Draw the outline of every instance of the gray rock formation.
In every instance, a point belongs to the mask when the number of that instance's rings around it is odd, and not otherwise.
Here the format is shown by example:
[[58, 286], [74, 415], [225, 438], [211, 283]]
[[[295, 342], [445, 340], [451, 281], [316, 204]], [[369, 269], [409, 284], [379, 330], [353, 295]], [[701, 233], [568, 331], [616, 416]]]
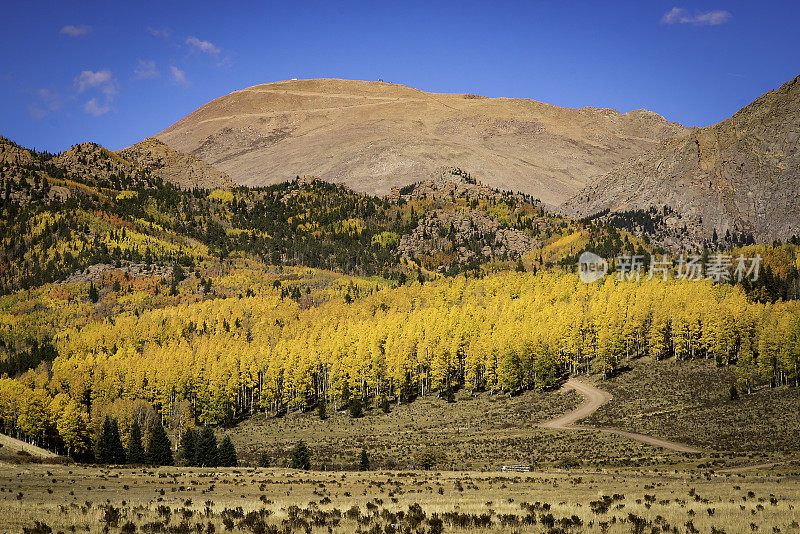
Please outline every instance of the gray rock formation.
[[[674, 230], [687, 226], [682, 238], [690, 240], [710, 236], [715, 231], [720, 237], [729, 232], [752, 234], [758, 240], [787, 239], [800, 233], [800, 86], [800, 76], [763, 95], [728, 119], [709, 127], [696, 129], [668, 140], [655, 149], [613, 170], [575, 195], [562, 206], [563, 212], [574, 217], [588, 216], [607, 209], [613, 212], [670, 208], [676, 213], [665, 221]], [[665, 231], [657, 238], [681, 241], [680, 232]]]

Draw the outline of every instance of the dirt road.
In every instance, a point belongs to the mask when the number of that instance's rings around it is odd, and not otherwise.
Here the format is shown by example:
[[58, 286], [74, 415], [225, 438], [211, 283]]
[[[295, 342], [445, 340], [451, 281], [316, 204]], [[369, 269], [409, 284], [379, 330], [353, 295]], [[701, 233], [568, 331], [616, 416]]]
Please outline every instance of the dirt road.
[[617, 435], [649, 444], [655, 446], [686, 453], [699, 453], [699, 450], [684, 444], [664, 440], [641, 434], [616, 429], [576, 426], [575, 423], [589, 416], [612, 398], [609, 393], [598, 389], [584, 382], [571, 379], [562, 387], [566, 389], [573, 389], [585, 398], [584, 402], [576, 409], [555, 419], [540, 424], [540, 427], [563, 430], [592, 430]]

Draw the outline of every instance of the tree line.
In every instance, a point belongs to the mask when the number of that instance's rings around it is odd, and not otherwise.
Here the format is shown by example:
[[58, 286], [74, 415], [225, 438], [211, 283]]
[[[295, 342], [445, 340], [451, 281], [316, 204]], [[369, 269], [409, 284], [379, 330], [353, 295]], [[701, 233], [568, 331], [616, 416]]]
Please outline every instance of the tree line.
[[175, 465], [203, 467], [237, 467], [238, 457], [230, 437], [226, 435], [219, 444], [212, 428], [207, 425], [197, 431], [190, 427], [183, 434], [176, 454], [173, 454], [172, 443], [164, 427], [159, 420], [152, 421], [148, 433], [147, 445], [145, 448], [140, 424], [134, 420], [130, 427], [125, 445], [116, 419], [106, 415], [102, 428], [97, 435], [92, 451], [94, 462], [101, 464], [124, 464], [139, 465], [144, 464], [160, 466], [167, 465]]
[[434, 394], [451, 397], [455, 390], [501, 392], [553, 387], [565, 374], [590, 373], [611, 377], [628, 358], [640, 357], [711, 360], [718, 365], [734, 365], [744, 392], [761, 385], [797, 385], [800, 378], [800, 306], [798, 302], [753, 303], [740, 288], [703, 282], [663, 281], [618, 282], [609, 277], [601, 284], [586, 285], [571, 273], [542, 272], [538, 274], [507, 272], [479, 279], [454, 278], [381, 289], [349, 302], [338, 296], [309, 309], [280, 296], [280, 287], [261, 285], [251, 297], [216, 299], [116, 316], [110, 320], [61, 329], [52, 341], [58, 353], [51, 366], [31, 370], [16, 380], [0, 378], [0, 421], [4, 429], [38, 439], [53, 435], [68, 444], [81, 435], [62, 419], [90, 429], [100, 424], [104, 414], [129, 410], [138, 403], [150, 405], [175, 434], [195, 424], [229, 424], [258, 411], [276, 415], [290, 410], [307, 411], [325, 403], [338, 410], [358, 405], [412, 402], [416, 397]]

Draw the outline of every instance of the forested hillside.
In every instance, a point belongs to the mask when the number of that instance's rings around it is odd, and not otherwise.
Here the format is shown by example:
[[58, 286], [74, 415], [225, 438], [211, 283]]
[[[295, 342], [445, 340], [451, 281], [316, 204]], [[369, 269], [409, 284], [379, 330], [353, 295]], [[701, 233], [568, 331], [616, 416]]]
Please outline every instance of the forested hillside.
[[[580, 230], [572, 222], [545, 214], [538, 202], [520, 194], [501, 193], [469, 182], [466, 174], [454, 169], [446, 173], [451, 182], [462, 182], [468, 185], [447, 195], [437, 194], [443, 182], [417, 193], [394, 199], [366, 196], [310, 177], [263, 188], [201, 189], [182, 190], [93, 143], [78, 145], [57, 156], [30, 151], [0, 138], [0, 175], [4, 220], [0, 232], [3, 248], [0, 258], [0, 293], [58, 281], [95, 264], [193, 265], [205, 259], [225, 260], [232, 256], [251, 257], [273, 265], [303, 265], [359, 275], [397, 277], [402, 270], [406, 275], [431, 277], [428, 271], [453, 275], [467, 270], [477, 275], [485, 262], [510, 262], [550, 239]], [[424, 217], [435, 218], [417, 233], [423, 240], [436, 237], [435, 250], [412, 247], [411, 254], [397, 254], [397, 247], [403, 235], [411, 235]], [[527, 245], [522, 248], [509, 246], [509, 237], [523, 236]], [[457, 229], [450, 222], [455, 215], [461, 223]]]
[[[472, 281], [461, 277], [393, 288], [370, 288], [352, 300], [353, 286], [306, 309], [284, 296], [283, 285], [236, 271], [220, 283], [253, 288], [250, 296], [212, 299], [156, 309], [120, 313], [113, 318], [57, 331], [52, 341], [58, 355], [50, 366], [46, 362], [16, 378], [0, 380], [0, 416], [6, 432], [18, 431], [49, 445], [71, 439], [70, 423], [62, 420], [76, 412], [85, 413], [86, 432], [108, 412], [130, 421], [135, 411], [153, 405], [178, 435], [181, 428], [195, 422], [226, 424], [258, 410], [277, 415], [286, 410], [308, 410], [324, 399], [339, 409], [356, 398], [360, 403], [409, 402], [417, 396], [435, 394], [451, 396], [457, 388], [508, 392], [553, 386], [563, 374], [590, 372], [611, 376], [625, 359], [640, 355], [681, 360], [697, 358], [713, 359], [720, 365], [735, 364], [743, 389], [764, 383], [796, 385], [800, 360], [800, 307], [797, 302], [769, 304], [749, 303], [741, 289], [704, 282], [607, 282], [599, 286], [582, 284], [574, 274], [503, 274]], [[36, 327], [57, 321], [55, 314], [74, 296], [63, 290], [60, 300], [53, 289], [48, 295], [53, 316], [41, 315]], [[18, 311], [6, 297], [3, 319], [6, 333], [20, 328]], [[80, 442], [68, 442], [74, 450], [80, 450]]]
[[612, 264], [618, 254], [641, 254], [646, 262], [662, 251], [624, 231], [592, 220], [572, 221], [549, 215], [534, 198], [485, 188], [460, 169], [448, 169], [384, 198], [357, 194], [344, 187], [304, 178], [260, 189], [181, 190], [96, 145], [79, 145], [58, 156], [32, 152], [3, 140], [0, 161], [2, 185], [0, 339], [0, 424], [3, 431], [67, 453], [88, 455], [92, 436], [109, 414], [119, 420], [124, 437], [135, 421], [145, 428], [154, 420], [163, 421], [174, 440], [194, 424], [230, 424], [259, 411], [272, 416], [331, 404], [332, 408], [412, 402], [420, 396], [437, 395], [455, 401], [455, 391], [497, 393], [550, 388], [570, 373], [612, 377], [629, 357], [708, 359], [722, 366], [733, 365], [744, 392], [758, 385], [797, 385], [800, 356], [800, 309], [796, 300], [798, 253], [796, 245], [750, 246], [728, 252], [762, 257], [762, 278], [736, 285], [699, 281], [618, 281], [611, 275], [603, 283], [583, 284], [573, 270], [580, 251], [593, 249]]

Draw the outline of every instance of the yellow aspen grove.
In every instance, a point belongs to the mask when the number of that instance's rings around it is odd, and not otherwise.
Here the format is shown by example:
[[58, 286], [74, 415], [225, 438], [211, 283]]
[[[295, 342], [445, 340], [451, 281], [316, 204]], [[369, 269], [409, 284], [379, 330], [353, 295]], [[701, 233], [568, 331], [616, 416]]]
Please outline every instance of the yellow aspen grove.
[[[358, 397], [367, 405], [378, 398], [398, 402], [430, 394], [452, 395], [454, 390], [504, 392], [551, 387], [568, 374], [588, 373], [609, 376], [628, 358], [641, 357], [682, 360], [709, 358], [721, 365], [735, 365], [739, 382], [748, 391], [759, 385], [796, 384], [800, 378], [800, 305], [795, 301], [761, 304], [749, 301], [741, 288], [704, 281], [614, 281], [583, 285], [575, 274], [555, 272], [525, 273], [502, 272], [479, 278], [446, 278], [367, 291], [354, 298], [356, 282], [307, 307], [302, 299], [280, 298], [285, 287], [263, 284], [254, 296], [231, 296], [119, 313], [114, 319], [70, 324], [53, 333], [52, 342], [57, 354], [50, 369], [31, 369], [16, 379], [0, 378], [0, 427], [41, 443], [57, 436], [75, 450], [81, 447], [83, 432], [110, 414], [119, 419], [122, 433], [127, 436], [134, 402], [152, 406], [170, 431], [180, 432], [188, 419], [199, 424], [225, 423], [260, 410], [268, 414], [309, 410], [324, 398], [337, 411]], [[227, 277], [241, 276], [233, 269]]]

